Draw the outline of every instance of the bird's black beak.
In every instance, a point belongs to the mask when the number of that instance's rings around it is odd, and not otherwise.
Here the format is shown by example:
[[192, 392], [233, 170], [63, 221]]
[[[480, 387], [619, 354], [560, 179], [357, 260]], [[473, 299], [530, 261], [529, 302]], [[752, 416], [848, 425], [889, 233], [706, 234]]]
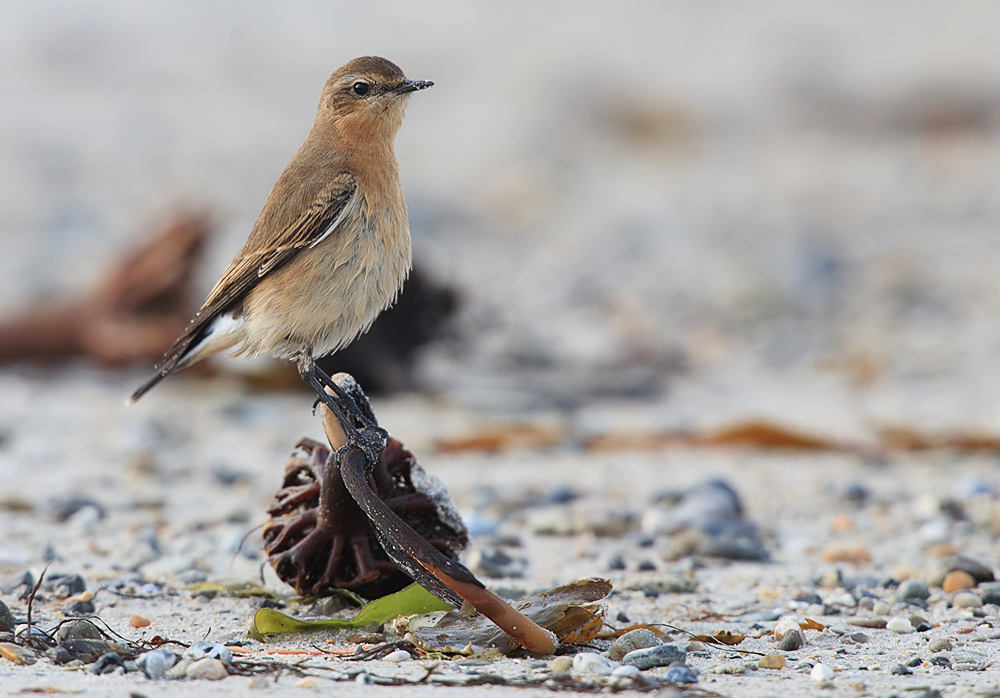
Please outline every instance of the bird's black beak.
[[434, 83], [430, 81], [424, 81], [404, 80], [402, 83], [391, 91], [397, 94], [404, 94], [428, 88], [434, 85]]

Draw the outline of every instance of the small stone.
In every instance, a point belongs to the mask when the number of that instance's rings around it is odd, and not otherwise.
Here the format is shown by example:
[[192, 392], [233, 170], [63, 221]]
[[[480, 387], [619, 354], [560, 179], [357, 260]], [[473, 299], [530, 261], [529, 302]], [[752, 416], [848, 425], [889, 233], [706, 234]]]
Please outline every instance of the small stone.
[[976, 586], [976, 581], [972, 575], [963, 570], [951, 570], [945, 577], [942, 583], [942, 588], [945, 592], [950, 593], [966, 589], [970, 589]]
[[795, 631], [801, 632], [801, 626], [804, 621], [796, 615], [783, 615], [777, 621], [774, 628], [773, 634], [776, 641], [780, 641], [789, 633]]
[[801, 648], [805, 643], [805, 637], [801, 630], [796, 629], [786, 633], [782, 639], [776, 643], [777, 649], [784, 651], [795, 651]]
[[214, 680], [219, 680], [227, 678], [229, 674], [224, 663], [215, 657], [205, 657], [195, 661], [188, 666], [186, 673], [187, 678], [191, 679]]
[[856, 633], [852, 633], [845, 635], [843, 639], [857, 644], [865, 644], [869, 642], [871, 638], [865, 633], [858, 632]]
[[930, 595], [930, 590], [927, 584], [921, 580], [917, 579], [908, 579], [899, 585], [896, 594], [897, 599], [904, 602], [916, 599], [926, 600]]
[[877, 616], [882, 616], [890, 614], [892, 611], [892, 604], [882, 600], [879, 600], [875, 602], [871, 612]]
[[967, 649], [961, 652], [955, 651], [951, 657], [953, 668], [959, 671], [982, 671], [989, 667], [991, 662], [988, 656], [983, 652]]
[[626, 589], [656, 594], [692, 593], [697, 589], [698, 581], [692, 577], [681, 575], [660, 576], [626, 584]]
[[926, 632], [934, 628], [933, 624], [923, 617], [912, 613], [907, 619], [917, 632]]
[[932, 665], [944, 667], [951, 668], [951, 660], [949, 656], [945, 654], [938, 654], [931, 657], [929, 661]]
[[977, 591], [981, 594], [984, 604], [1000, 605], [1000, 582], [988, 582], [978, 585]]
[[269, 680], [262, 676], [253, 676], [248, 680], [247, 687], [251, 690], [262, 690], [266, 689], [272, 684], [273, 680]]
[[928, 649], [931, 653], [935, 653], [945, 651], [949, 651], [953, 649], [953, 645], [948, 638], [935, 638], [929, 642]]
[[768, 669], [779, 670], [784, 668], [786, 664], [786, 659], [784, 655], [772, 654], [761, 657], [757, 665], [760, 669]]
[[834, 678], [834, 670], [826, 664], [820, 663], [816, 663], [813, 667], [810, 673], [810, 677], [814, 682], [823, 683], [830, 681]]
[[174, 666], [178, 658], [174, 652], [163, 649], [155, 649], [140, 655], [136, 660], [136, 664], [141, 671], [150, 679], [164, 679], [168, 670]]
[[913, 667], [917, 667], [923, 664], [923, 659], [919, 657], [914, 657], [906, 663], [906, 666], [913, 668]]
[[959, 555], [952, 559], [948, 566], [950, 571], [958, 570], [966, 572], [974, 579], [976, 583], [986, 583], [995, 581], [995, 575], [992, 569], [977, 560]]
[[35, 653], [29, 649], [13, 643], [5, 642], [0, 642], [0, 656], [8, 660], [21, 665], [33, 664], [36, 660]]
[[88, 620], [80, 619], [62, 625], [56, 632], [56, 640], [60, 642], [65, 642], [70, 640], [85, 639], [102, 640], [103, 636], [99, 628], [92, 622]]
[[310, 690], [319, 691], [333, 692], [334, 688], [333, 682], [319, 677], [312, 676], [308, 676], [301, 679], [295, 683], [296, 687]]
[[613, 662], [607, 658], [595, 653], [589, 652], [585, 652], [574, 655], [573, 659], [572, 670], [580, 674], [601, 675], [608, 675], [618, 666], [618, 662]]
[[611, 676], [615, 678], [630, 678], [640, 674], [641, 670], [634, 666], [630, 665], [623, 665], [616, 668], [611, 672]]
[[915, 628], [908, 619], [900, 618], [893, 618], [885, 625], [886, 629], [899, 634], [906, 634], [915, 632]]
[[717, 665], [708, 670], [711, 673], [723, 675], [741, 675], [746, 672], [746, 667], [741, 662], [725, 662], [725, 663]]
[[412, 657], [409, 652], [403, 649], [399, 649], [390, 653], [384, 657], [384, 661], [397, 663], [402, 662], [411, 661]]
[[613, 642], [609, 651], [609, 657], [615, 661], [621, 661], [625, 655], [637, 649], [642, 649], [661, 645], [662, 641], [650, 630], [646, 628], [641, 628], [627, 632]]
[[124, 670], [124, 661], [121, 656], [114, 652], [108, 652], [97, 659], [87, 670], [90, 673], [98, 675], [111, 672], [120, 667]]
[[893, 667], [890, 673], [894, 675], [912, 675], [913, 673], [912, 669], [909, 668], [904, 665], [900, 664]]
[[86, 591], [86, 583], [82, 576], [77, 574], [62, 574], [60, 575], [54, 575], [45, 579], [43, 587], [51, 592], [56, 599], [66, 599]]
[[476, 576], [494, 578], [518, 578], [523, 577], [528, 565], [528, 559], [521, 557], [513, 557], [501, 549], [492, 549], [474, 548], [468, 555], [468, 567]]
[[982, 599], [978, 595], [973, 592], [967, 591], [961, 591], [952, 596], [951, 605], [954, 608], [981, 608], [983, 605]]
[[226, 647], [218, 643], [203, 641], [191, 645], [184, 653], [184, 657], [194, 660], [199, 660], [203, 658], [211, 658], [220, 660], [225, 665], [229, 665], [232, 661], [232, 652]]
[[0, 631], [13, 631], [16, 625], [16, 622], [12, 613], [7, 605], [2, 601], [0, 601]]
[[625, 664], [630, 664], [643, 670], [661, 666], [668, 666], [676, 662], [684, 662], [686, 655], [685, 651], [676, 645], [670, 644], [665, 644], [658, 646], [635, 650], [625, 655], [621, 661]]
[[128, 621], [130, 626], [134, 628], [139, 628], [148, 627], [150, 624], [150, 620], [144, 616], [138, 615], [131, 615]]
[[574, 662], [573, 657], [567, 656], [555, 657], [548, 665], [548, 671], [551, 673], [563, 673], [568, 672], [572, 669]]
[[849, 620], [849, 624], [854, 626], [878, 629], [886, 628], [887, 624], [886, 619], [881, 617], [874, 617], [870, 618], [864, 618]]
[[615, 554], [607, 561], [607, 569], [611, 571], [618, 571], [626, 569], [626, 564], [624, 556], [620, 554]]
[[687, 684], [698, 683], [697, 674], [689, 667], [683, 664], [671, 666], [662, 674], [661, 679], [667, 683], [689, 683]]

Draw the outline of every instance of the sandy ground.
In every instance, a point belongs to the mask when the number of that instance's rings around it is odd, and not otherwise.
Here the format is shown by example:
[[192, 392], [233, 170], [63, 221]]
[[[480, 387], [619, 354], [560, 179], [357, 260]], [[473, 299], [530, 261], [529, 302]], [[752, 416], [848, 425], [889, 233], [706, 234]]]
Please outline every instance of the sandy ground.
[[[668, 622], [697, 634], [727, 629], [749, 635], [740, 648], [771, 653], [776, 615], [794, 613], [824, 623], [782, 669], [720, 675], [714, 668], [757, 660], [716, 650], [688, 655], [699, 689], [724, 695], [992, 695], [999, 692], [997, 605], [956, 607], [938, 584], [951, 553], [965, 554], [996, 571], [1000, 369], [997, 258], [1000, 63], [994, 35], [1000, 9], [988, 2], [965, 3], [962, 11], [931, 2], [806, 6], [787, 0], [750, 4], [456, 3], [137, 5], [9, 2], [0, 11], [0, 310], [82, 289], [155, 218], [182, 207], [208, 207], [220, 225], [200, 282], [206, 290], [247, 233], [271, 184], [307, 130], [321, 83], [334, 68], [355, 55], [381, 53], [436, 87], [413, 98], [398, 143], [418, 266], [460, 290], [462, 305], [450, 340], [428, 348], [417, 369], [423, 392], [375, 401], [379, 417], [447, 486], [468, 520], [493, 524], [526, 562], [524, 577], [490, 583], [528, 592], [599, 574], [615, 582], [608, 622]], [[0, 572], [51, 570], [84, 574], [100, 616], [125, 636], [220, 641], [242, 637], [256, 601], [229, 597], [199, 598], [177, 576], [193, 566], [213, 580], [259, 578], [259, 539], [238, 544], [263, 518], [290, 449], [301, 436], [320, 436], [305, 394], [250, 393], [232, 376], [170, 383], [129, 412], [121, 404], [143, 371], [110, 372], [75, 364], [49, 371], [13, 366], [0, 376]], [[684, 535], [643, 536], [642, 521], [669, 509], [669, 496], [716, 476], [730, 483], [771, 555], [771, 562], [740, 562], [678, 554]], [[151, 684], [143, 676], [94, 676], [40, 662], [25, 668], [0, 659], [1, 689], [170, 695], [194, 691], [187, 682]], [[672, 440], [650, 448], [649, 434], [700, 436], [761, 420], [816, 438], [816, 450], [778, 454], [746, 441], [723, 450]], [[442, 451], [438, 442], [509, 423], [544, 425], [544, 444], [492, 453]], [[869, 643], [847, 643], [851, 619], [921, 614], [936, 627], [914, 635], [861, 627]], [[873, 576], [881, 613], [849, 605], [831, 577], [838, 569], [844, 577]], [[137, 573], [170, 592], [145, 600], [119, 597], [102, 586]], [[894, 604], [895, 583], [907, 576], [930, 582], [928, 608]], [[641, 590], [681, 573], [698, 581], [694, 593], [648, 595]], [[102, 508], [58, 521], [59, 505], [77, 496]], [[817, 660], [835, 669], [832, 689], [819, 689], [808, 673]], [[255, 690], [313, 694], [287, 675]], [[929, 641], [948, 637], [950, 667], [932, 662]], [[210, 689], [226, 695], [247, 692], [249, 679], [233, 676]], [[559, 535], [539, 533], [546, 519], [576, 522]], [[545, 672], [545, 667], [509, 661], [505, 673]], [[944, 447], [923, 451], [897, 448], [904, 439]], [[132, 613], [152, 619], [147, 631], [127, 627]], [[344, 682], [337, 689], [367, 694], [384, 689]], [[578, 497], [563, 506], [543, 502], [569, 490]], [[23, 619], [24, 603], [6, 592], [0, 596]], [[372, 673], [419, 672], [376, 662]], [[915, 657], [922, 659], [909, 676], [891, 672]], [[54, 625], [62, 611], [46, 605], [41, 618]], [[492, 695], [546, 690], [487, 687]], [[614, 449], [594, 448], [600, 435], [614, 436]], [[473, 547], [496, 548], [496, 537], [479, 536]], [[417, 686], [395, 690], [424, 695], [439, 688]], [[265, 567], [266, 585], [285, 588]], [[818, 593], [821, 605], [794, 600]]]

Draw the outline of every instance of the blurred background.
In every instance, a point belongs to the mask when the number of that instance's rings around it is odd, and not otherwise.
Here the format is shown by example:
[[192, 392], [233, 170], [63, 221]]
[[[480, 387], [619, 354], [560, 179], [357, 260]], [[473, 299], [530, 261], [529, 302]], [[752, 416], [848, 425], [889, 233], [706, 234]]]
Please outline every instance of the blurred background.
[[[6, 2], [0, 10], [0, 310], [9, 317], [99, 288], [116, 262], [182, 213], [207, 212], [204, 256], [194, 268], [183, 315], [197, 305], [246, 236], [273, 182], [309, 129], [321, 86], [332, 70], [357, 55], [382, 54], [436, 87], [413, 98], [396, 146], [409, 206], [417, 272], [430, 290], [397, 331], [383, 330], [365, 383], [387, 390], [416, 389], [465, 405], [498, 410], [569, 409], [616, 399], [650, 401], [655, 425], [731, 420], [734, 414], [763, 415], [853, 439], [875, 422], [978, 432], [1000, 431], [1000, 273], [1000, 61], [995, 36], [1000, 7], [990, 2], [964, 2], [961, 10], [936, 2], [757, 3], [401, 2], [192, 3], [97, 1]], [[152, 358], [124, 362], [126, 374], [95, 373], [119, 390], [144, 376]], [[242, 360], [217, 365], [224, 374], [248, 371]]]

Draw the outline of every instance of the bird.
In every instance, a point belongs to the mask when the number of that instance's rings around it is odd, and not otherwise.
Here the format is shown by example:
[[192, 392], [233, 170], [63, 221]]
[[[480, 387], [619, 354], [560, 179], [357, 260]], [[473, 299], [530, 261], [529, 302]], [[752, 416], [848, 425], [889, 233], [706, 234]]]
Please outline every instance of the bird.
[[337, 416], [350, 437], [360, 438], [359, 429], [369, 429], [365, 452], [372, 456], [386, 435], [362, 413], [345, 415], [325, 389], [341, 392], [335, 382], [315, 365], [316, 359], [344, 347], [369, 328], [377, 316], [395, 300], [411, 268], [411, 247], [407, 211], [393, 145], [410, 95], [433, 85], [431, 81], [407, 79], [398, 65], [378, 56], [363, 56], [345, 63], [325, 81], [312, 129], [271, 190], [243, 248], [233, 258], [189, 324], [155, 368], [155, 373], [133, 392], [126, 403], [131, 404], [175, 371], [223, 352], [250, 357], [263, 353], [295, 363], [302, 379]]

